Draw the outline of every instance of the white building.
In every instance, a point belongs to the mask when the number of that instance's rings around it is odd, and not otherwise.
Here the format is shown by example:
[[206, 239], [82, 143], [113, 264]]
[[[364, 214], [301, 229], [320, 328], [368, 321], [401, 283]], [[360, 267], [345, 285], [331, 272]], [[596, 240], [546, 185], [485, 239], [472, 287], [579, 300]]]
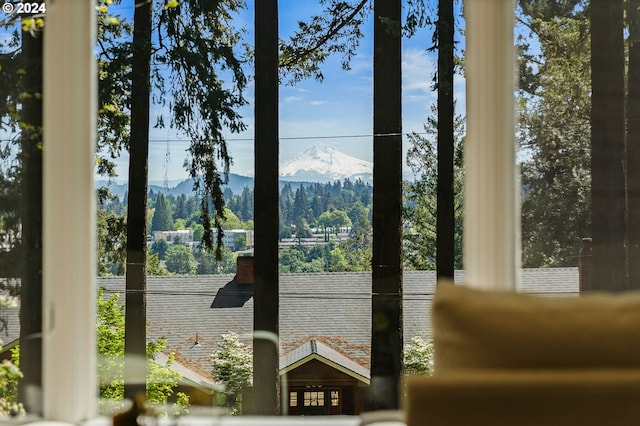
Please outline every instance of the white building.
[[[192, 249], [199, 245], [200, 241], [194, 241], [193, 230], [178, 230], [176, 231], [153, 231], [153, 240], [157, 241], [161, 239], [165, 240], [170, 245], [175, 243], [185, 245], [192, 248]], [[253, 248], [253, 230], [234, 229], [232, 230], [225, 230], [224, 233], [222, 242], [224, 246], [233, 251], [237, 248], [235, 243], [238, 236], [244, 236], [246, 244], [246, 248]], [[216, 233], [214, 229], [214, 242], [216, 238]]]
[[223, 241], [223, 245], [233, 251], [235, 250], [235, 241], [238, 236], [244, 236], [246, 243], [246, 248], [253, 248], [253, 236], [254, 232], [253, 230], [237, 229], [232, 230], [224, 230]]
[[174, 231], [154, 231], [153, 234], [154, 241], [157, 241], [161, 239], [165, 240], [169, 244], [177, 243], [186, 245], [191, 247], [194, 241], [193, 234], [193, 230], [178, 230]]

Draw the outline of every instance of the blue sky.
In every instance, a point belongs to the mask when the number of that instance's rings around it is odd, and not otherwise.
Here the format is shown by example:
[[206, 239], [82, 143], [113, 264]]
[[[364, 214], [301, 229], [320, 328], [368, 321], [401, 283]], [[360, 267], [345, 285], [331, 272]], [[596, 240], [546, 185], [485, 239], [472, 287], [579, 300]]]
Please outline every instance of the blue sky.
[[[312, 80], [303, 81], [294, 86], [282, 86], [280, 90], [280, 161], [285, 162], [315, 143], [326, 144], [355, 157], [371, 161], [373, 156], [372, 147], [372, 55], [373, 51], [372, 32], [373, 23], [370, 17], [366, 22], [364, 38], [349, 71], [342, 71], [339, 57], [331, 58], [323, 67], [324, 80], [321, 84]], [[422, 132], [425, 120], [431, 105], [435, 100], [435, 93], [430, 89], [436, 62], [436, 54], [427, 52], [427, 48], [431, 45], [432, 29], [428, 28], [418, 32], [414, 37], [403, 41], [403, 132]], [[170, 129], [151, 129], [149, 172], [149, 181], [162, 181], [166, 175], [170, 181], [186, 178], [183, 166], [186, 142], [165, 142], [181, 138]], [[253, 83], [247, 89], [248, 106], [242, 112], [249, 129], [241, 134], [227, 133], [228, 147], [234, 161], [231, 172], [243, 175], [249, 174], [254, 168], [253, 147]], [[281, 38], [285, 38], [295, 30], [297, 21], [307, 19], [313, 10], [318, 10], [317, 0], [279, 0], [279, 33]], [[249, 40], [252, 44], [253, 0], [249, 0], [246, 11], [237, 19], [245, 25]], [[458, 77], [455, 90], [459, 108], [464, 94], [464, 82]], [[121, 177], [126, 177], [126, 160], [124, 157], [119, 169]]]
[[[312, 80], [303, 81], [294, 86], [282, 86], [280, 90], [280, 163], [285, 162], [315, 143], [325, 144], [358, 158], [371, 162], [373, 155], [372, 86], [373, 20], [370, 16], [365, 23], [364, 36], [357, 54], [351, 61], [351, 71], [342, 71], [339, 57], [330, 58], [323, 66], [324, 81], [320, 83]], [[403, 40], [403, 133], [422, 132], [426, 118], [435, 99], [435, 93], [431, 89], [436, 61], [436, 54], [426, 51], [432, 43], [432, 27], [421, 30], [411, 38]], [[162, 182], [166, 176], [170, 181], [182, 180], [188, 176], [183, 166], [186, 156], [187, 141], [171, 128], [150, 130], [149, 165], [149, 182]], [[232, 173], [247, 175], [254, 169], [253, 146], [253, 83], [249, 83], [246, 94], [250, 104], [241, 111], [248, 128], [241, 134], [226, 133], [228, 147], [234, 162], [231, 169]], [[306, 20], [321, 9], [317, 0], [279, 0], [279, 33], [281, 38], [286, 38], [296, 29], [298, 20]], [[247, 0], [247, 8], [235, 19], [247, 32], [247, 42], [253, 44], [253, 18], [254, 0]], [[123, 0], [121, 4], [112, 6], [112, 12], [131, 18], [133, 7], [133, 0]], [[455, 91], [459, 109], [464, 108], [464, 82], [459, 76], [456, 80]], [[118, 180], [126, 180], [128, 172], [128, 155], [123, 155], [118, 161]], [[158, 115], [164, 115], [167, 123], [168, 111], [152, 104], [151, 121], [153, 125]], [[426, 0], [431, 14], [435, 17], [435, 0]]]

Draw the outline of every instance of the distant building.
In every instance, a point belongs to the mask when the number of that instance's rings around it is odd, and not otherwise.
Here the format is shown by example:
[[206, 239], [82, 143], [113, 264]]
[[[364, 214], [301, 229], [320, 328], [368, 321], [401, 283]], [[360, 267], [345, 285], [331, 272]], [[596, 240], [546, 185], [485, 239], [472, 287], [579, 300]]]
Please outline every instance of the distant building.
[[223, 241], [223, 245], [233, 251], [237, 250], [236, 249], [236, 238], [239, 236], [244, 236], [246, 244], [245, 249], [249, 249], [253, 248], [253, 240], [254, 230], [234, 229], [232, 230], [224, 230]]
[[[192, 249], [199, 245], [200, 241], [194, 241], [193, 231], [189, 229], [185, 230], [169, 231], [153, 231], [153, 241], [164, 240], [170, 245], [175, 243], [185, 245], [192, 248]], [[244, 236], [246, 246], [242, 250], [253, 248], [254, 230], [234, 229], [232, 230], [224, 230], [222, 245], [232, 251], [236, 251], [236, 240], [238, 236]], [[216, 233], [214, 229], [214, 242], [216, 238]]]
[[187, 245], [188, 246], [192, 246], [194, 241], [193, 236], [193, 230], [177, 230], [175, 231], [154, 231], [153, 233], [154, 241], [165, 240], [169, 244], [174, 244], [174, 243]]

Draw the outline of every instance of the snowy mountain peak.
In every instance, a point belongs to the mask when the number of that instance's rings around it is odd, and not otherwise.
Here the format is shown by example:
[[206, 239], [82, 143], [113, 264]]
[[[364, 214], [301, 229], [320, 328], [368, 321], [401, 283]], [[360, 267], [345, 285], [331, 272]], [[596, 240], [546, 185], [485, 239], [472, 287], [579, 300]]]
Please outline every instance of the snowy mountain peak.
[[280, 177], [284, 180], [323, 182], [342, 180], [346, 178], [355, 179], [359, 178], [367, 181], [371, 180], [373, 168], [373, 164], [369, 162], [348, 155], [326, 145], [318, 144], [314, 144], [298, 155], [292, 160], [280, 165]]

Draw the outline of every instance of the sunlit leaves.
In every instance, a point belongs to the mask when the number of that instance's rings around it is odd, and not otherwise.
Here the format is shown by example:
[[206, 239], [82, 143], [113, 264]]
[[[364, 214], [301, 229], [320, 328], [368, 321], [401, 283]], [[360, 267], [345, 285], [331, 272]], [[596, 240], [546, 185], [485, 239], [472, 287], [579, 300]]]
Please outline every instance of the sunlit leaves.
[[531, 16], [522, 15], [521, 20], [531, 32], [531, 38], [540, 44], [535, 48], [521, 42], [520, 53], [521, 69], [526, 73], [522, 79], [526, 84], [520, 90], [520, 143], [523, 149], [522, 178], [523, 191], [522, 220], [523, 265], [527, 267], [545, 267], [576, 266], [582, 238], [588, 235], [590, 227], [590, 61], [590, 45], [589, 22], [581, 9], [573, 9], [577, 1], [566, 1], [561, 9], [557, 3], [539, 0], [520, 3]]
[[169, 0], [164, 6], [164, 10], [170, 9], [171, 8], [175, 8], [179, 6], [179, 2], [175, 0]]
[[235, 333], [230, 331], [221, 336], [221, 340], [218, 345], [219, 349], [214, 352], [211, 356], [212, 373], [214, 377], [224, 385], [225, 405], [233, 409], [237, 409], [238, 405], [238, 398], [243, 389], [252, 385], [253, 367], [253, 358], [252, 351], [248, 346], [241, 342], [239, 336]]
[[[102, 288], [98, 292], [97, 307], [97, 324], [96, 335], [98, 358], [98, 375], [100, 391], [101, 403], [105, 403], [109, 400], [122, 400], [124, 396], [124, 338], [125, 334], [124, 317], [124, 305], [119, 303], [120, 296], [117, 292], [107, 296]], [[181, 375], [170, 368], [171, 364], [175, 362], [174, 355], [169, 353], [167, 363], [161, 364], [154, 361], [155, 357], [166, 348], [166, 338], [148, 342], [147, 349], [148, 368], [147, 373], [147, 400], [152, 404], [166, 404], [168, 397], [173, 394]], [[188, 404], [188, 400], [182, 396], [182, 404]]]
[[433, 363], [434, 347], [432, 341], [426, 341], [420, 335], [412, 337], [411, 344], [406, 344], [404, 347], [404, 354], [403, 363], [404, 373], [408, 375], [431, 375], [433, 372]]

